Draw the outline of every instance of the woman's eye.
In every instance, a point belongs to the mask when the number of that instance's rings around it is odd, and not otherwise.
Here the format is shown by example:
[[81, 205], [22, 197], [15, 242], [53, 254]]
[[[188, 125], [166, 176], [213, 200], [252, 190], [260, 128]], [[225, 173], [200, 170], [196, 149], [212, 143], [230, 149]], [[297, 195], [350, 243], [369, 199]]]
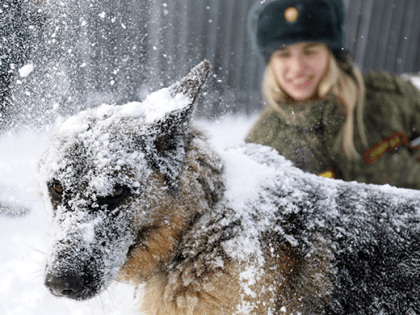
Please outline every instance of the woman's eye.
[[317, 51], [315, 50], [309, 50], [305, 51], [305, 54], [308, 55], [313, 55], [317, 54]]
[[274, 55], [274, 57], [283, 58], [289, 57], [290, 54], [286, 51], [278, 51], [280, 52], [276, 52]]

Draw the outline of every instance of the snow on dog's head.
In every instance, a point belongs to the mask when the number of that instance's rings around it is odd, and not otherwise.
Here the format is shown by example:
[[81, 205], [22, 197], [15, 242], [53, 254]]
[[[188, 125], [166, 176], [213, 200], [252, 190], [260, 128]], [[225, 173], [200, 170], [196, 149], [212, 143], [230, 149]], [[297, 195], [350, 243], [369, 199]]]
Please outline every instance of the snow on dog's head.
[[[123, 264], [137, 233], [133, 228], [134, 212], [141, 212], [141, 222], [136, 222], [136, 229], [150, 225], [152, 219], [148, 217], [148, 210], [156, 197], [156, 185], [176, 189], [178, 176], [181, 172], [189, 139], [189, 125], [195, 99], [209, 72], [209, 62], [202, 62], [183, 79], [169, 88], [162, 89], [152, 94], [143, 102], [135, 102], [120, 106], [106, 105], [85, 111], [57, 123], [51, 142], [40, 163], [39, 179], [45, 202], [52, 214], [54, 243], [51, 254], [48, 258], [46, 284], [53, 294], [78, 299], [86, 299], [103, 290], [116, 276]], [[142, 200], [142, 206], [138, 207], [138, 200]]]

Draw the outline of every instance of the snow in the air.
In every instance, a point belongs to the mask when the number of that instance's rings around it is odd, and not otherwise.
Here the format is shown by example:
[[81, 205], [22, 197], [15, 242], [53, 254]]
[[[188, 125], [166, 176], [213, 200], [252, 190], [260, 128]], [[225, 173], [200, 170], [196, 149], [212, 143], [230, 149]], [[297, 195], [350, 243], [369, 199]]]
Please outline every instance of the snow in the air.
[[33, 72], [34, 68], [34, 65], [32, 63], [24, 66], [19, 69], [19, 76], [22, 78], [28, 77], [31, 72]]
[[[98, 297], [82, 302], [77, 302], [64, 298], [55, 298], [44, 286], [44, 271], [47, 251], [50, 245], [51, 227], [47, 212], [38, 192], [38, 184], [36, 176], [39, 158], [48, 143], [53, 128], [47, 128], [40, 132], [35, 132], [31, 130], [24, 130], [9, 132], [0, 136], [0, 201], [21, 208], [27, 208], [31, 209], [30, 213], [19, 218], [0, 215], [0, 270], [2, 270], [2, 279], [0, 283], [0, 314], [9, 315], [43, 315], [47, 314], [62, 315], [119, 315], [140, 314], [135, 311], [134, 287], [128, 284], [116, 283]], [[231, 117], [214, 121], [201, 120], [197, 123], [210, 134], [210, 141], [216, 149], [220, 150], [240, 143], [256, 119], [255, 115], [251, 118], [239, 117]], [[86, 227], [86, 237], [88, 240], [90, 227]]]

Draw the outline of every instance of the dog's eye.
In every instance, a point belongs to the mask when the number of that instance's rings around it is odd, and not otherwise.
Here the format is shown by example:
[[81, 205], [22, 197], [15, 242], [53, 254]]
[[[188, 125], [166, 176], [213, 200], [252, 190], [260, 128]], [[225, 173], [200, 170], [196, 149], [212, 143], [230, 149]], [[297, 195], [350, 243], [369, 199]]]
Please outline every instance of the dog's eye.
[[52, 187], [55, 192], [59, 194], [63, 194], [64, 191], [61, 185], [62, 184], [56, 183], [58, 184], [53, 184], [53, 186]]
[[111, 194], [112, 197], [117, 198], [121, 197], [124, 194], [125, 190], [124, 188], [118, 185], [119, 186], [115, 186]]
[[59, 182], [55, 181], [54, 182], [50, 184], [50, 187], [53, 192], [58, 195], [62, 195], [64, 192], [64, 190], [62, 186]]
[[103, 197], [98, 198], [98, 203], [101, 204], [106, 204], [109, 206], [115, 206], [122, 202], [128, 194], [129, 190], [128, 188], [120, 185], [115, 185], [110, 195]]

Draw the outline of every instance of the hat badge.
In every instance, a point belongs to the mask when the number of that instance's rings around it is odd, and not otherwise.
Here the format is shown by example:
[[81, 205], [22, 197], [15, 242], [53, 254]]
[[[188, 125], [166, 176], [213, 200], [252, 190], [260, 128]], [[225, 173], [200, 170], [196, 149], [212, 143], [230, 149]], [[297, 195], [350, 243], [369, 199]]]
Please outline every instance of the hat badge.
[[294, 7], [288, 7], [285, 11], [284, 13], [285, 19], [289, 22], [293, 23], [294, 21], [295, 23], [298, 18], [299, 14], [298, 10]]

